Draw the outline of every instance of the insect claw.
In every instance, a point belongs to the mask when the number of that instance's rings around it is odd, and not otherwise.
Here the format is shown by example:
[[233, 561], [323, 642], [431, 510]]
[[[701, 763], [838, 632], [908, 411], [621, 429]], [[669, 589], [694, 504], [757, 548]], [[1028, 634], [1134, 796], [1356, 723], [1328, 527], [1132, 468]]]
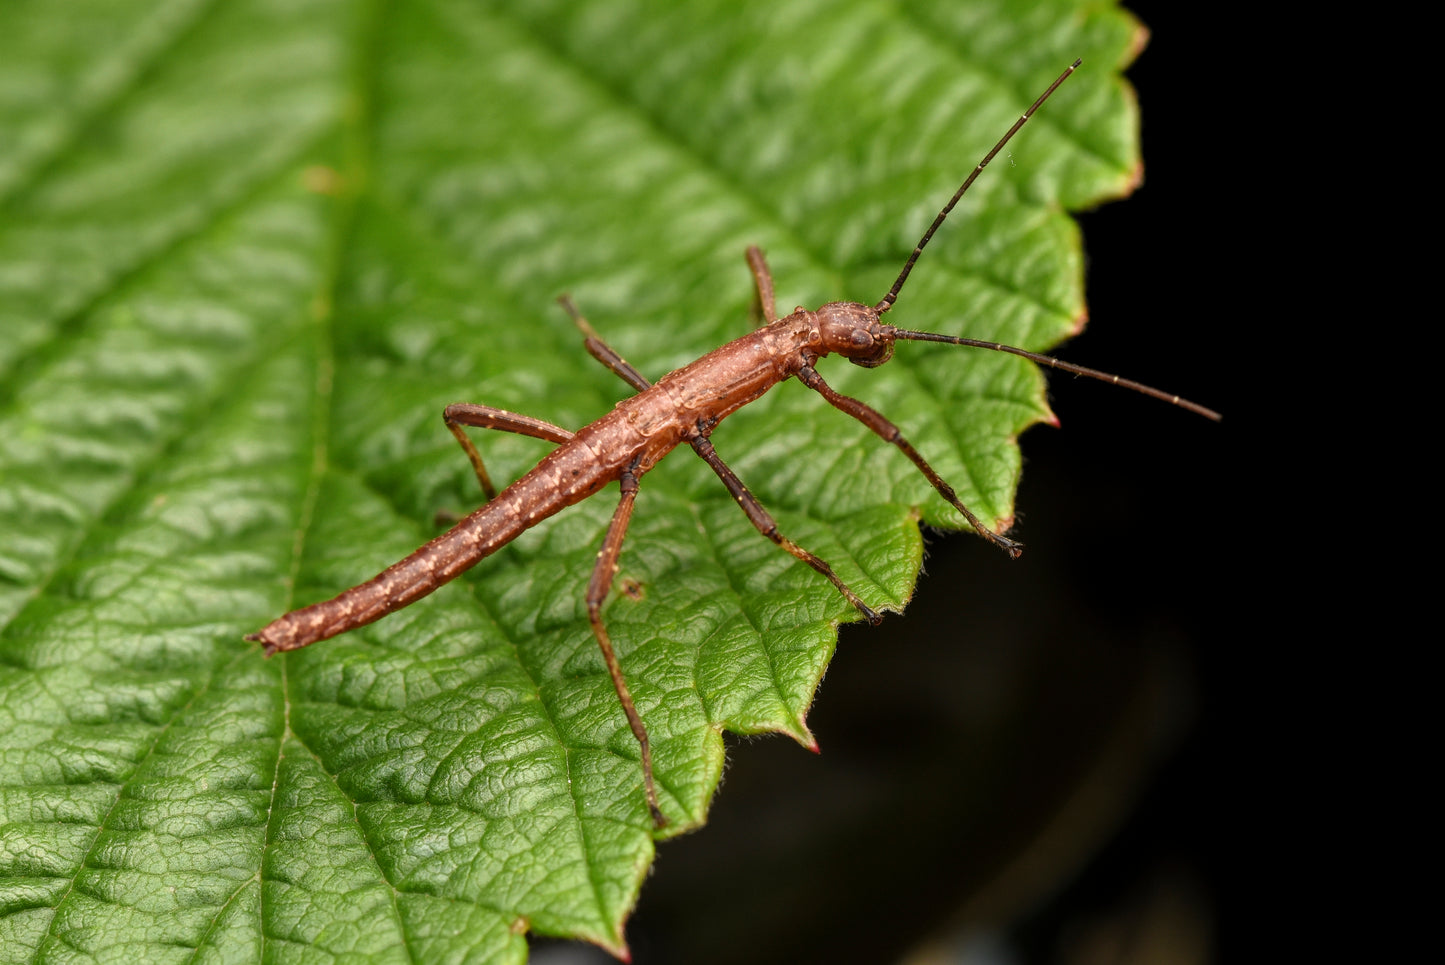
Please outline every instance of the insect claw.
[[649, 802], [649, 808], [655, 829], [661, 829], [667, 827], [669, 823], [666, 817], [657, 805]]

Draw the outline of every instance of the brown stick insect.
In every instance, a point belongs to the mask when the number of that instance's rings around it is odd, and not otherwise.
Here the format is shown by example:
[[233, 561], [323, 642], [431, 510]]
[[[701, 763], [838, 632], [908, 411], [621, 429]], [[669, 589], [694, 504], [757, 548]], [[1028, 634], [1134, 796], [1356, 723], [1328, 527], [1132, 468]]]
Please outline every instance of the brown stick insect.
[[[713, 469], [760, 533], [826, 578], [872, 624], [882, 620], [823, 560], [789, 540], [715, 450], [708, 437], [721, 420], [792, 376], [903, 452], [980, 536], [1017, 558], [1022, 545], [984, 526], [886, 417], [863, 402], [835, 392], [814, 369], [817, 360], [833, 352], [869, 369], [890, 360], [896, 340], [933, 341], [1010, 353], [1064, 371], [1121, 385], [1218, 421], [1214, 411], [1133, 381], [1006, 345], [899, 328], [883, 323], [921, 252], [976, 177], [1080, 63], [1076, 60], [1051, 84], [972, 171], [925, 232], [886, 295], [874, 306], [845, 302], [828, 303], [813, 312], [800, 308], [780, 319], [776, 313], [773, 281], [761, 250], [751, 246], [746, 253], [765, 322], [760, 328], [651, 383], [602, 340], [565, 295], [559, 300], [583, 332], [587, 351], [638, 392], [575, 433], [547, 422], [484, 405], [457, 402], [444, 409], [445, 423], [466, 453], [488, 501], [447, 531], [373, 578], [330, 599], [287, 613], [246, 639], [263, 643], [267, 654], [297, 649], [370, 623], [433, 592], [544, 519], [592, 495], [616, 480], [622, 495], [605, 536], [585, 595], [588, 617], [628, 723], [639, 744], [646, 801], [655, 825], [665, 825], [654, 782], [648, 732], [635, 706], [602, 617], [642, 477], [676, 446], [686, 443]], [[463, 426], [504, 430], [553, 442], [558, 447], [499, 494]]]

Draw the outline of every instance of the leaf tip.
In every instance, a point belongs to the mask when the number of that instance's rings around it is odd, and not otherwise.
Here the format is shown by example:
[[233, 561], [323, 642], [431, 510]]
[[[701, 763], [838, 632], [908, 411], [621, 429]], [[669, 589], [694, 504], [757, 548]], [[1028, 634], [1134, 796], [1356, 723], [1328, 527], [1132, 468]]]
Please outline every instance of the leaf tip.
[[1144, 183], [1144, 163], [1142, 157], [1136, 157], [1129, 171], [1126, 175], [1120, 197], [1126, 197], [1131, 195]]
[[817, 740], [804, 721], [800, 718], [795, 727], [783, 732], [791, 737], [803, 748], [816, 754], [822, 753]]
[[628, 963], [632, 962], [631, 951], [622, 932], [627, 915], [615, 923], [611, 934], [606, 935], [587, 931], [579, 931], [572, 933], [569, 937], [587, 942], [599, 948], [621, 962]]
[[1142, 53], [1148, 45], [1151, 39], [1151, 32], [1147, 25], [1135, 19], [1129, 42], [1122, 55], [1118, 67], [1122, 70], [1132, 64]]

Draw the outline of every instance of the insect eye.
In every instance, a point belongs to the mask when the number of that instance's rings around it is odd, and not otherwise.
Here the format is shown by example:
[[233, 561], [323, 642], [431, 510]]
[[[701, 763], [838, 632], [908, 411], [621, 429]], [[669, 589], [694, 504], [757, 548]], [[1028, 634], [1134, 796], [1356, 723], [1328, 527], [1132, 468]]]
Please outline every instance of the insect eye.
[[893, 352], [893, 345], [891, 341], [873, 341], [870, 337], [874, 350], [870, 355], [849, 356], [849, 361], [864, 368], [873, 368], [881, 365], [891, 359]]
[[852, 346], [859, 349], [869, 348], [873, 342], [872, 336], [866, 331], [859, 329], [855, 329], [850, 335], [849, 339]]

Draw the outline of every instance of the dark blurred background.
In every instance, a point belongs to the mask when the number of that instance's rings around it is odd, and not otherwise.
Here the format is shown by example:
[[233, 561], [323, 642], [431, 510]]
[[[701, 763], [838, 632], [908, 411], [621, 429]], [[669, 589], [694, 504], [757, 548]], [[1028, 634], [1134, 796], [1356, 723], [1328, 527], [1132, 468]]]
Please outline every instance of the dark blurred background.
[[[1228, 928], [1233, 880], [1224, 858], [1243, 793], [1235, 765], [1239, 680], [1251, 671], [1234, 611], [1240, 559], [1255, 549], [1228, 497], [1242, 467], [1232, 454], [1241, 424], [1234, 328], [1256, 325], [1231, 283], [1251, 270], [1229, 241], [1255, 215], [1235, 193], [1237, 156], [1260, 148], [1241, 142], [1256, 106], [1241, 95], [1247, 56], [1223, 31], [1173, 4], [1130, 4], [1152, 33], [1148, 47], [1128, 73], [1142, 102], [1145, 181], [1133, 197], [1082, 215], [1091, 324], [1059, 354], [1178, 393], [1225, 411], [1222, 426], [1125, 391], [1054, 374], [1050, 394], [1063, 428], [1034, 427], [1026, 436], [1017, 534], [1029, 547], [1015, 563], [971, 536], [930, 534], [927, 567], [906, 617], [890, 617], [881, 628], [847, 626], [809, 722], [823, 750], [815, 757], [783, 738], [735, 741], [707, 830], [663, 845], [628, 934], [636, 962], [723, 962], [1180, 963], [1212, 961]], [[538, 962], [591, 961], [595, 949], [541, 943]]]

